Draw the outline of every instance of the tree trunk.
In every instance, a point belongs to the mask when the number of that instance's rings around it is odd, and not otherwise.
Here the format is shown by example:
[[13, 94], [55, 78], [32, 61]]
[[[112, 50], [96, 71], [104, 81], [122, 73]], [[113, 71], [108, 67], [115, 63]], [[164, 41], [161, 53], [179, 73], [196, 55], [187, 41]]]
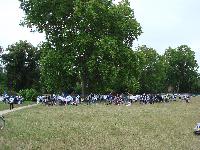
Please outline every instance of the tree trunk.
[[177, 87], [177, 93], [179, 93], [180, 86], [180, 82], [179, 80]]
[[[85, 84], [83, 80], [81, 82], [81, 100], [83, 98], [84, 101], [85, 99], [85, 85], [83, 84]], [[81, 102], [81, 101], [80, 100], [80, 102]]]
[[83, 73], [81, 73], [81, 99], [82, 97], [85, 102], [85, 93], [86, 87], [85, 80], [86, 82], [85, 74]]

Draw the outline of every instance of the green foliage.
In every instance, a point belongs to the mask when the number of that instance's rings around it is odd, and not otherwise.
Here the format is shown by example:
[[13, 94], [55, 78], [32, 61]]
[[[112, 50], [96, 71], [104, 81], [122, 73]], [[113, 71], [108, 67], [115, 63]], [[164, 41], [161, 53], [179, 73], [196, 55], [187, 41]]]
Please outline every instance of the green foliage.
[[[172, 87], [174, 92], [186, 92], [199, 91], [199, 79], [197, 71], [198, 66], [195, 57], [194, 52], [186, 45], [182, 45], [174, 49], [170, 48], [166, 50], [164, 56], [158, 54], [155, 49], [144, 46], [138, 47], [136, 51], [132, 51], [133, 41], [139, 37], [142, 32], [141, 27], [134, 16], [134, 12], [131, 8], [128, 0], [122, 0], [119, 4], [114, 4], [112, 0], [73, 0], [69, 1], [65, 0], [20, 0], [20, 7], [25, 13], [25, 17], [21, 24], [30, 28], [36, 31], [45, 33], [47, 41], [40, 46], [41, 56], [40, 62], [41, 76], [41, 84], [44, 91], [50, 93], [56, 93], [73, 89], [77, 91], [81, 90], [83, 94], [93, 92], [104, 93], [114, 91], [123, 92], [127, 91], [133, 93], [139, 92], [142, 93], [151, 93], [166, 92], [168, 87]], [[24, 77], [20, 74], [14, 73], [9, 76], [8, 81], [12, 81], [11, 85], [14, 89], [29, 88], [32, 83], [25, 82], [21, 82]], [[21, 52], [20, 61], [24, 60], [24, 54]], [[24, 69], [19, 65], [14, 65], [16, 69]], [[13, 72], [11, 68], [6, 70]], [[31, 79], [37, 76], [34, 75]]]
[[7, 86], [6, 82], [7, 80], [5, 71], [4, 73], [0, 67], [0, 94], [3, 94], [5, 90], [6, 92], [7, 90]]
[[23, 97], [25, 101], [36, 101], [36, 99], [38, 95], [37, 91], [36, 90], [31, 88], [32, 89], [28, 89], [20, 90], [18, 94], [19, 95]]
[[3, 51], [4, 51], [2, 47], [0, 45], [0, 94], [5, 93], [3, 92], [7, 90], [6, 81], [7, 81], [6, 74], [4, 71], [2, 61], [2, 57]]
[[198, 74], [197, 78], [194, 79], [194, 84], [193, 82], [192, 91], [191, 89], [192, 93], [196, 93], [199, 94], [200, 92], [200, 74]]
[[[62, 0], [47, 0], [43, 1], [37, 0], [33, 1], [29, 0], [19, 0], [21, 3], [21, 9], [23, 9], [26, 15], [22, 24], [27, 26], [40, 32], [45, 32], [47, 41], [41, 48], [43, 54], [41, 60], [41, 67], [42, 83], [47, 91], [50, 92], [66, 89], [70, 87], [75, 88], [77, 82], [82, 86], [83, 92], [103, 92], [108, 90], [123, 89], [127, 88], [132, 91], [137, 91], [138, 83], [133, 74], [134, 67], [133, 63], [129, 61], [133, 51], [131, 49], [133, 41], [142, 33], [140, 25], [135, 19], [133, 10], [130, 7], [129, 2], [124, 0], [118, 4], [114, 4], [111, 0], [89, 0], [85, 1], [81, 0], [74, 0], [70, 1]], [[115, 86], [118, 81], [118, 87]], [[131, 85], [127, 82], [130, 81]], [[127, 69], [131, 68], [130, 71]]]
[[138, 75], [140, 86], [140, 93], [154, 93], [163, 92], [165, 88], [165, 76], [166, 78], [165, 69], [165, 64], [162, 56], [157, 53], [155, 49], [146, 47], [145, 45], [138, 47], [137, 51], [139, 66], [138, 65], [139, 71], [139, 75]]
[[166, 81], [168, 85], [173, 86], [175, 91], [178, 92], [191, 92], [197, 81], [198, 75], [198, 65], [196, 60], [195, 59], [195, 52], [191, 50], [191, 48], [186, 45], [182, 45], [174, 49], [170, 47], [166, 50], [165, 54], [165, 58], [167, 66], [167, 81]]
[[16, 43], [8, 46], [6, 50], [7, 53], [3, 54], [2, 56], [2, 60], [5, 66], [6, 73], [7, 79], [7, 85], [9, 89], [9, 90], [18, 91], [21, 89], [35, 87], [38, 85], [39, 77], [39, 65], [38, 61], [40, 57], [40, 54], [38, 50], [32, 45], [26, 41], [20, 41]]
[[[41, 79], [43, 87], [45, 88], [46, 92], [51, 93], [59, 93], [59, 92], [67, 90], [76, 85], [77, 79], [76, 75], [73, 71], [73, 69], [71, 61], [65, 59], [67, 59], [67, 58], [63, 56], [66, 54], [64, 54], [59, 51], [57, 51], [49, 46], [47, 43], [43, 43], [40, 47], [41, 51], [41, 58], [40, 62], [41, 66], [40, 65], [41, 73]], [[70, 66], [72, 67], [67, 67]]]

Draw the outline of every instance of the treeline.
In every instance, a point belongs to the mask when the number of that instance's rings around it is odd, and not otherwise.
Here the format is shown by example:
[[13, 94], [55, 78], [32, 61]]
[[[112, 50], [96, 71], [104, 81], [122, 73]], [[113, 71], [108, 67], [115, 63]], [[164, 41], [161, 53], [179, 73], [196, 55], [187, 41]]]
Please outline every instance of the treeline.
[[[156, 50], [152, 48], [149, 48], [144, 45], [129, 51], [126, 56], [119, 58], [120, 64], [116, 66], [120, 68], [118, 71], [114, 66], [107, 66], [103, 63], [106, 61], [110, 61], [110, 63], [116, 63], [108, 56], [107, 60], [102, 59], [99, 65], [102, 63], [103, 67], [96, 67], [92, 68], [89, 62], [87, 68], [92, 70], [87, 70], [87, 84], [84, 92], [88, 93], [93, 92], [101, 93], [116, 92], [146, 93], [178, 92], [183, 92], [200, 93], [200, 77], [197, 70], [198, 66], [197, 62], [195, 59], [195, 53], [186, 45], [182, 45], [176, 48], [168, 48], [163, 55], [158, 54]], [[45, 42], [37, 47], [35, 47], [26, 41], [20, 41], [9, 46], [5, 49], [5, 53], [1, 57], [2, 63], [0, 71], [0, 92], [9, 91], [18, 92], [23, 89], [35, 89], [39, 92], [44, 93], [55, 93], [73, 91], [80, 93], [82, 93], [82, 82], [81, 74], [76, 69], [77, 66], [73, 65], [70, 67], [67, 65], [63, 65], [69, 60], [65, 60], [63, 56], [57, 54], [55, 50], [51, 50], [44, 48]], [[81, 63], [77, 65], [82, 65]]]
[[45, 0], [41, 2], [41, 0], [19, 0], [21, 4], [20, 7], [25, 13], [24, 19], [21, 23], [22, 26], [26, 26], [33, 31], [42, 32], [46, 35], [46, 42], [43, 43], [36, 47], [25, 41], [20, 41], [11, 45], [6, 49], [6, 53], [2, 55], [2, 59], [5, 66], [5, 74], [1, 77], [5, 78], [5, 82], [4, 87], [14, 91], [19, 91], [20, 89], [33, 88], [43, 92], [54, 93], [65, 91], [76, 91], [84, 95], [91, 92], [100, 93], [113, 92], [148, 93], [154, 93], [170, 91], [175, 92], [199, 92], [199, 75], [197, 71], [198, 67], [195, 57], [195, 53], [186, 44], [176, 48], [168, 48], [163, 55], [159, 55], [155, 49], [144, 46], [133, 49], [133, 43], [142, 33], [142, 29], [140, 25], [134, 17], [134, 12], [131, 8], [128, 0], [123, 0], [117, 4], [110, 0], [73, 0], [69, 1], [63, 0]]

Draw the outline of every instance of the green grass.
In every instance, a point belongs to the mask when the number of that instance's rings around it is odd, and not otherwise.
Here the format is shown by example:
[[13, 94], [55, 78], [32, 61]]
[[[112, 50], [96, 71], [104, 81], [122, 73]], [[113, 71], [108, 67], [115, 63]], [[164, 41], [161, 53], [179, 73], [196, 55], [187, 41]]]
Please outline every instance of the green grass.
[[101, 104], [86, 106], [88, 105], [72, 106], [55, 106], [51, 107], [40, 105], [31, 108], [18, 111], [6, 115], [6, 128], [0, 132], [0, 149], [56, 149], [84, 149], [94, 150], [99, 149], [106, 150], [115, 149], [146, 150], [150, 149], [169, 150], [198, 150], [200, 147], [200, 137], [193, 134], [193, 129], [198, 121], [200, 123], [200, 98], [195, 97], [190, 104], [188, 104], [181, 102], [175, 102], [168, 104], [143, 105], [135, 104], [129, 107], [125, 106], [110, 106]]
[[[24, 101], [24, 103], [22, 104], [14, 104], [14, 108], [18, 108], [19, 107], [28, 105], [33, 104], [36, 102], [28, 101]], [[6, 104], [2, 102], [0, 102], [0, 111], [10, 109], [10, 108], [9, 104]]]

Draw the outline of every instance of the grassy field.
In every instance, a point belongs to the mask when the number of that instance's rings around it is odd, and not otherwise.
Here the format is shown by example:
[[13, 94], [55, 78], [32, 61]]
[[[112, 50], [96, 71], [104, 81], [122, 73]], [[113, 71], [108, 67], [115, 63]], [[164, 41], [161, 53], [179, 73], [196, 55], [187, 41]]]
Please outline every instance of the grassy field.
[[55, 106], [51, 107], [40, 105], [31, 108], [18, 111], [6, 115], [6, 128], [0, 132], [0, 149], [4, 150], [15, 149], [54, 149], [82, 149], [95, 150], [99, 149], [106, 150], [115, 149], [148, 150], [150, 149], [155, 150], [200, 150], [200, 136], [195, 136], [193, 133], [193, 129], [198, 121], [200, 123], [200, 98], [197, 97], [192, 99], [191, 103], [187, 104], [183, 102], [176, 102], [165, 104], [143, 105], [135, 104], [129, 107], [125, 106], [110, 106], [101, 104], [96, 105], [64, 106]]
[[[19, 107], [28, 105], [33, 104], [35, 104], [35, 102], [30, 101], [26, 101], [22, 104], [14, 104], [14, 108], [18, 108]], [[10, 109], [10, 108], [9, 104], [6, 104], [0, 101], [0, 111]]]

